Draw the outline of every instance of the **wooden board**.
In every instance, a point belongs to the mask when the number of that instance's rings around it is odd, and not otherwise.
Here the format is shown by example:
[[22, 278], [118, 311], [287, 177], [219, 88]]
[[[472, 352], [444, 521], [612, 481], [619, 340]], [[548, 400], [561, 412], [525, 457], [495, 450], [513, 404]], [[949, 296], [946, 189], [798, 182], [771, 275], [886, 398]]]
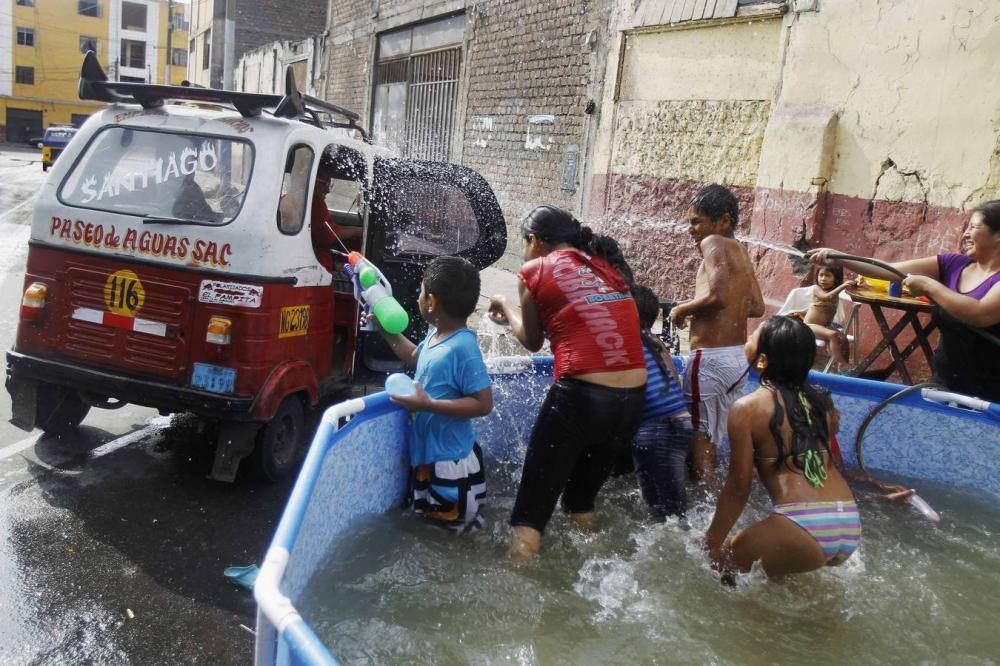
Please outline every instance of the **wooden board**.
[[730, 18], [735, 16], [738, 4], [738, 0], [719, 0], [716, 5], [714, 18]]

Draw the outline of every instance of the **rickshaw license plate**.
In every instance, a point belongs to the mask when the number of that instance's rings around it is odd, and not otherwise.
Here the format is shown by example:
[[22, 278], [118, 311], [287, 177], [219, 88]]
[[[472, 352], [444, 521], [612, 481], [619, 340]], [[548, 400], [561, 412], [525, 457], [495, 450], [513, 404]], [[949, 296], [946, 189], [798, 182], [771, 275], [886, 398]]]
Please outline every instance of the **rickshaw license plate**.
[[236, 374], [236, 369], [195, 362], [191, 383], [192, 387], [199, 388], [216, 393], [234, 393]]

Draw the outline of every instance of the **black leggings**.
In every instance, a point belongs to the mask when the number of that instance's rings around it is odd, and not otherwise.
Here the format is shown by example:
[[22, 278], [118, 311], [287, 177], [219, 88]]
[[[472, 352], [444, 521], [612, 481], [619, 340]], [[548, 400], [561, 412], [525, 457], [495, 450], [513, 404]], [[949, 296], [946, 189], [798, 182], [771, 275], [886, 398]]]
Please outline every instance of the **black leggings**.
[[510, 521], [513, 526], [528, 526], [543, 532], [561, 494], [563, 509], [569, 513], [588, 513], [593, 511], [596, 495], [609, 476], [620, 451], [631, 443], [638, 427], [645, 399], [645, 386], [633, 388], [611, 388], [570, 378], [562, 378], [550, 388], [533, 429], [525, 459], [520, 485]]

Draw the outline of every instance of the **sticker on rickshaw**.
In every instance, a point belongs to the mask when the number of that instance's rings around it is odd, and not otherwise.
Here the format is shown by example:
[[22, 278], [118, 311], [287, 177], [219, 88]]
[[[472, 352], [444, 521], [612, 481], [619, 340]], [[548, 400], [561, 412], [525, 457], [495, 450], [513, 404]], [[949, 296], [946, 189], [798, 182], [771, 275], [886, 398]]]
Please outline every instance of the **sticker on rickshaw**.
[[137, 275], [132, 270], [118, 270], [108, 276], [103, 289], [104, 300], [107, 310], [117, 315], [128, 317], [135, 317], [137, 312], [142, 308], [145, 300], [145, 291], [141, 282]]
[[200, 285], [198, 300], [203, 303], [249, 308], [260, 308], [264, 290], [262, 286], [211, 280], [203, 280]]
[[310, 305], [301, 305], [281, 308], [278, 338], [282, 338], [305, 335], [308, 331], [310, 314]]

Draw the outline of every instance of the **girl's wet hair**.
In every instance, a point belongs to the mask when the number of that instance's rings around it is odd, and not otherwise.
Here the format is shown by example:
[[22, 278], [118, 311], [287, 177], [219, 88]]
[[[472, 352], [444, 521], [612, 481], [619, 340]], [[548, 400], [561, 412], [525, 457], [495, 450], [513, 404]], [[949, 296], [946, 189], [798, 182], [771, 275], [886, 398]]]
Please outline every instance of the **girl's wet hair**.
[[1000, 232], [1000, 200], [993, 200], [980, 205], [971, 212], [982, 214], [985, 224], [994, 232]]
[[553, 206], [543, 205], [536, 208], [528, 214], [522, 223], [522, 235], [526, 239], [533, 234], [539, 241], [551, 245], [568, 244], [578, 249], [602, 258], [607, 261], [619, 271], [630, 286], [634, 283], [633, 273], [624, 256], [617, 241], [609, 236], [594, 234], [591, 228], [582, 224], [568, 211]]
[[834, 277], [834, 287], [840, 286], [844, 281], [844, 270], [842, 266], [838, 265], [833, 265], [829, 266], [819, 266], [816, 271], [815, 282], [818, 283], [819, 276], [820, 272], [825, 270], [831, 272]]
[[[819, 452], [827, 450], [830, 436], [827, 413], [833, 407], [830, 395], [808, 384], [808, 375], [816, 356], [815, 334], [799, 319], [775, 315], [762, 325], [757, 348], [758, 356], [767, 355], [767, 366], [761, 373], [761, 383], [771, 391], [774, 398], [774, 411], [769, 427], [778, 450], [774, 469], [778, 469], [789, 459], [799, 470], [803, 469], [802, 455], [811, 450]], [[786, 415], [791, 429], [791, 443], [787, 448], [781, 431]]]

